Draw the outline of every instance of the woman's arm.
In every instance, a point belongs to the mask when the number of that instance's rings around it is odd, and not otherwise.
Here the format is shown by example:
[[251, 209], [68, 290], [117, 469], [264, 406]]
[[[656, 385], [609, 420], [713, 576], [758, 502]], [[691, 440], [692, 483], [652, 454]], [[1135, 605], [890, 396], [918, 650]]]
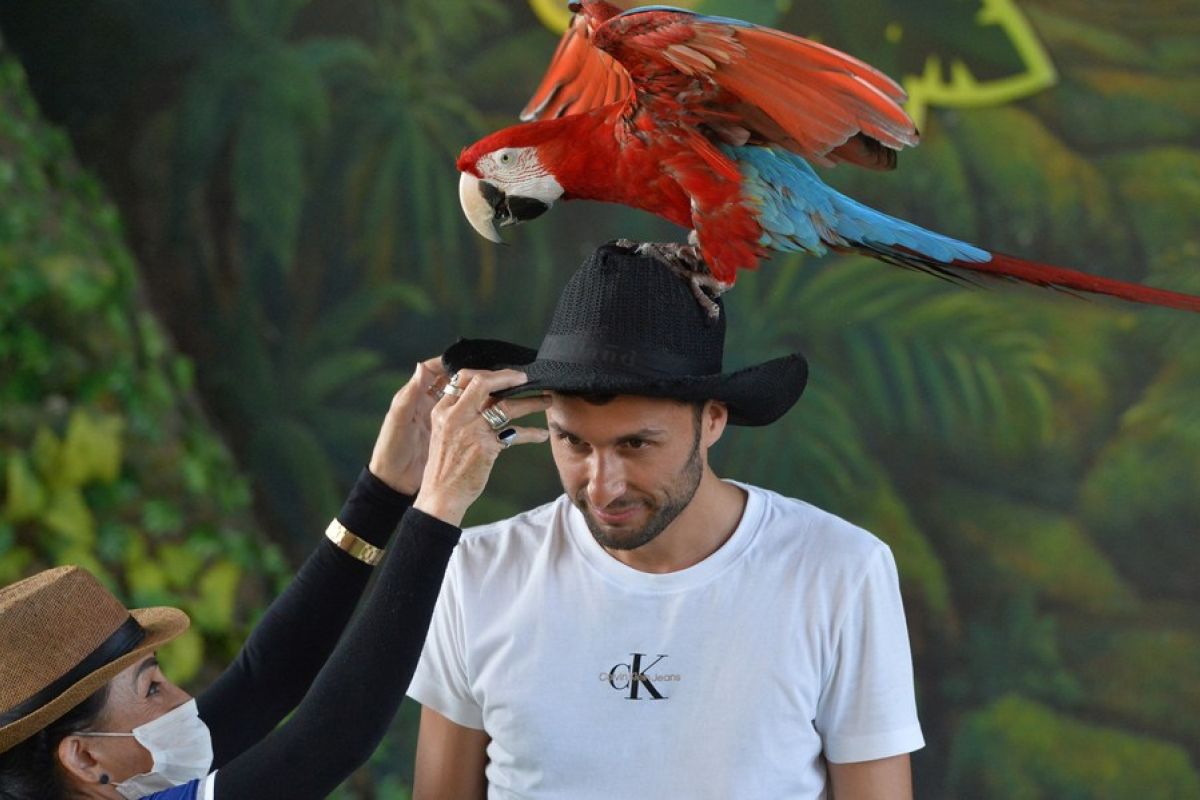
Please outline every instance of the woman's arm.
[[[447, 563], [461, 530], [410, 508], [381, 564], [377, 585], [294, 715], [281, 727], [221, 769], [215, 779], [215, 800], [250, 800], [324, 798], [371, 755], [395, 715], [416, 666]], [[231, 718], [244, 709], [228, 709]]]
[[[200, 715], [210, 728], [214, 749], [214, 768], [219, 768], [267, 735], [301, 701], [342, 635], [373, 570], [328, 541], [323, 539], [284, 593], [272, 603], [233, 664], [197, 699]], [[420, 486], [428, 451], [431, 426], [430, 413], [437, 400], [427, 389], [445, 376], [439, 358], [419, 363], [409, 381], [394, 396], [384, 420], [367, 469], [363, 470], [337, 518], [349, 531], [374, 546], [383, 547]]]
[[[268, 734], [301, 701], [345, 630], [373, 570], [324, 538], [286, 589], [269, 607], [231, 666], [197, 700], [200, 715], [212, 732], [215, 770]], [[337, 520], [373, 546], [384, 547], [412, 498], [394, 491], [364, 468]]]
[[[459, 397], [446, 395], [432, 414], [433, 428], [418, 503], [404, 514], [400, 530], [386, 554], [374, 589], [293, 716], [283, 725], [219, 771], [215, 778], [215, 800], [296, 800], [324, 798], [375, 751], [398, 707], [415, 671], [449, 558], [460, 534], [461, 513], [480, 495], [499, 451], [512, 442], [545, 442], [546, 430], [516, 427], [502, 441], [479, 414], [491, 391], [526, 382], [523, 374], [506, 371], [473, 378]], [[542, 397], [504, 400], [506, 414], [514, 418], [545, 409], [549, 402]]]

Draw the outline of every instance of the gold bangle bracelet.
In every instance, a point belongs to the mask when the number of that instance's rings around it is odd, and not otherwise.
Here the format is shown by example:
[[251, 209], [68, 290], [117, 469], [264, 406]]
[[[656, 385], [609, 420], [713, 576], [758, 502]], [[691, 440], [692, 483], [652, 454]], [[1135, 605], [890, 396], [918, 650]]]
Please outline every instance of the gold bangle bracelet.
[[328, 526], [325, 532], [326, 537], [336, 546], [352, 557], [372, 567], [378, 564], [383, 556], [384, 550], [365, 541], [350, 531], [335, 518]]

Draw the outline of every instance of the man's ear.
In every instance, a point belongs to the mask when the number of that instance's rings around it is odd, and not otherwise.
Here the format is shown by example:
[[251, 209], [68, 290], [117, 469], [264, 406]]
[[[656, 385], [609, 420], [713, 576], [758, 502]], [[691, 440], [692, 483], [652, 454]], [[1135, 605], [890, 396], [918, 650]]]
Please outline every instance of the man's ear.
[[705, 448], [710, 448], [720, 439], [728, 423], [728, 408], [722, 401], [708, 400], [701, 411], [701, 440]]
[[69, 783], [95, 784], [100, 782], [102, 770], [92, 749], [92, 741], [87, 737], [69, 735], [62, 740], [57, 749], [58, 760], [67, 774]]

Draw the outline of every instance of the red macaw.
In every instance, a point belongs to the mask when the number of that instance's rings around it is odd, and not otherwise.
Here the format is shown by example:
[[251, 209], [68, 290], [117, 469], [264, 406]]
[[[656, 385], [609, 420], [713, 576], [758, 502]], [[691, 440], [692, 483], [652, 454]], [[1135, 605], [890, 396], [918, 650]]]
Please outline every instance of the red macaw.
[[1106, 294], [1132, 301], [1200, 311], [1200, 298], [992, 253], [868, 208], [825, 185], [811, 166], [846, 162], [873, 169], [893, 169], [899, 149], [917, 144], [918, 132], [900, 104], [907, 98], [899, 84], [863, 62], [816, 42], [742, 21], [659, 6], [624, 11], [603, 0], [581, 0], [568, 5], [575, 14], [536, 93], [522, 114], [527, 123], [500, 130], [467, 147], [459, 157], [460, 200], [470, 224], [484, 237], [501, 242], [496, 228], [539, 217], [558, 199], [588, 199], [620, 203], [648, 211], [691, 230], [692, 248], [676, 245], [668, 254], [711, 272], [707, 284], [718, 292], [733, 286], [738, 269], [752, 269], [773, 252], [800, 250], [821, 256], [830, 250], [859, 252], [893, 264], [945, 275], [979, 273], [1067, 290]]

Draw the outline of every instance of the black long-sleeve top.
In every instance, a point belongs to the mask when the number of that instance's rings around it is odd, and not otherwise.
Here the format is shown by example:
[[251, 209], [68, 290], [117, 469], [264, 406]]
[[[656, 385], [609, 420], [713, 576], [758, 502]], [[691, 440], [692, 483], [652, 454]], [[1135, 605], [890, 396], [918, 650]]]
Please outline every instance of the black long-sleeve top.
[[[462, 530], [409, 507], [412, 500], [393, 491], [364, 469], [338, 517], [342, 524], [372, 545], [387, 546], [375, 585], [357, 617], [349, 623], [373, 569], [323, 539], [286, 590], [269, 607], [233, 664], [197, 700], [200, 716], [209, 727], [214, 745], [215, 800], [296, 800], [325, 797], [374, 752], [394, 716], [415, 670], [449, 557]], [[399, 520], [401, 525], [393, 541], [386, 541]], [[285, 725], [275, 727], [295, 708], [295, 712]]]

